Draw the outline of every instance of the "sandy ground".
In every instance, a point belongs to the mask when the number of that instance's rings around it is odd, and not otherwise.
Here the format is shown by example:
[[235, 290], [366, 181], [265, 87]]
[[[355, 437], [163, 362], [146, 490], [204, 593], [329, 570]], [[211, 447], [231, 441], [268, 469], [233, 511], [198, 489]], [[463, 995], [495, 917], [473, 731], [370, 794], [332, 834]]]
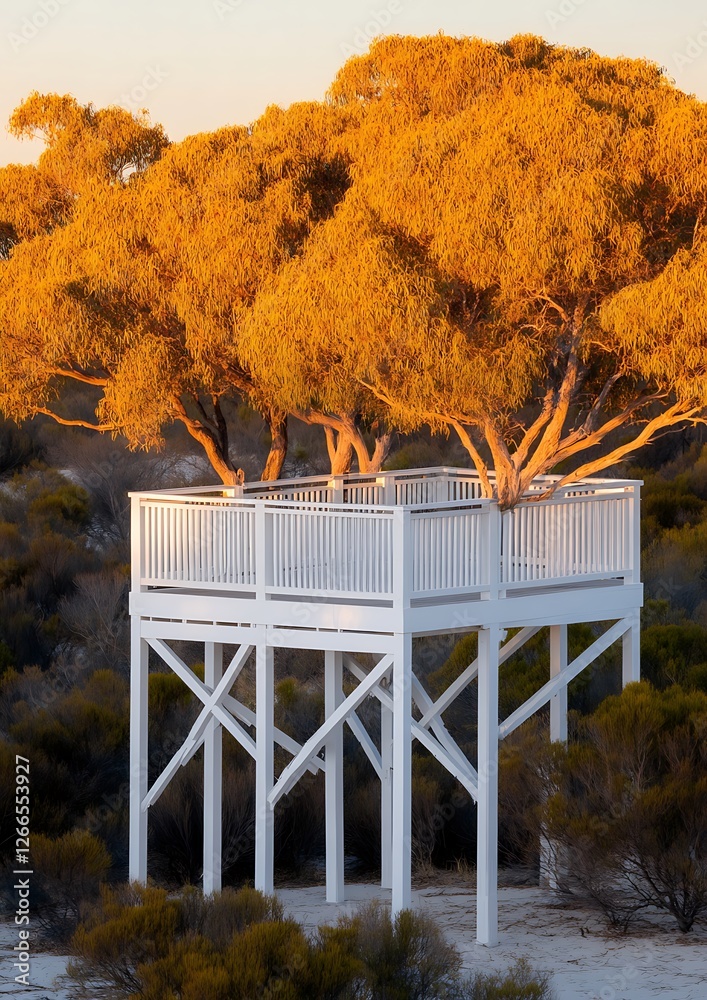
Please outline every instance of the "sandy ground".
[[[551, 972], [557, 1000], [645, 1000], [659, 996], [663, 1000], [707, 1000], [707, 928], [703, 926], [685, 936], [659, 915], [624, 936], [607, 936], [602, 920], [595, 914], [570, 906], [547, 891], [533, 888], [499, 888], [500, 944], [492, 950], [475, 944], [475, 897], [469, 890], [446, 887], [413, 890], [413, 906], [433, 916], [460, 950], [467, 970], [503, 971], [523, 956], [536, 968]], [[389, 895], [368, 884], [347, 886], [347, 902], [337, 907], [325, 903], [323, 887], [282, 889], [278, 893], [289, 913], [310, 929], [336, 918], [336, 912], [353, 912], [363, 902], [374, 898], [389, 899]]]
[[[596, 914], [571, 906], [544, 890], [532, 888], [500, 888], [500, 945], [492, 950], [475, 945], [474, 895], [467, 888], [441, 887], [415, 889], [412, 905], [435, 917], [447, 935], [459, 948], [466, 968], [504, 972], [518, 957], [526, 957], [534, 967], [551, 972], [557, 1000], [648, 1000], [657, 996], [664, 1000], [707, 1000], [707, 928], [703, 926], [684, 936], [659, 914], [623, 936], [607, 936], [602, 920]], [[25, 1000], [72, 1000], [71, 988], [56, 980], [65, 970], [66, 957], [37, 953], [31, 958], [31, 989], [14, 983], [12, 947], [16, 940], [13, 926], [4, 923], [0, 927], [0, 995]], [[352, 913], [365, 901], [376, 898], [386, 901], [390, 895], [371, 885], [349, 885], [346, 902], [337, 906], [325, 903], [323, 886], [283, 888], [277, 891], [288, 913], [311, 931], [320, 923], [335, 921], [339, 913]]]

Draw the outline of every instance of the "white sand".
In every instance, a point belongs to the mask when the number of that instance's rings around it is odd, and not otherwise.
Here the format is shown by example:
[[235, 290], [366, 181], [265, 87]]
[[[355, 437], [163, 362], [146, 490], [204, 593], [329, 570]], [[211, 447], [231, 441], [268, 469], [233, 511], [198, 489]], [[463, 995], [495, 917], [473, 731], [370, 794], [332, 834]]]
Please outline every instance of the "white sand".
[[[657, 915], [625, 936], [609, 936], [601, 919], [594, 913], [568, 905], [545, 890], [530, 888], [500, 888], [500, 945], [492, 950], [475, 945], [474, 895], [466, 888], [447, 888], [426, 888], [413, 891], [413, 906], [433, 916], [460, 950], [466, 968], [504, 972], [519, 956], [527, 959], [537, 968], [551, 972], [558, 1000], [645, 1000], [659, 996], [663, 1000], [707, 1000], [707, 929], [704, 925], [683, 936], [668, 919]], [[17, 938], [11, 924], [0, 924], [0, 995], [25, 1000], [72, 1000], [72, 989], [55, 980], [64, 972], [67, 958], [39, 952], [31, 957], [31, 989], [14, 983], [12, 947]], [[347, 885], [347, 901], [339, 906], [325, 903], [323, 887], [279, 889], [278, 893], [288, 913], [311, 931], [319, 924], [334, 921], [341, 912], [353, 913], [360, 904], [375, 897], [385, 901], [391, 895], [371, 885]]]
[[[530, 888], [505, 888], [499, 889], [500, 945], [492, 950], [475, 944], [475, 898], [468, 889], [423, 888], [413, 892], [413, 906], [433, 916], [459, 949], [467, 970], [503, 971], [523, 956], [535, 967], [551, 973], [558, 1000], [646, 1000], [657, 996], [664, 1000], [707, 1000], [707, 929], [704, 925], [686, 935], [660, 915], [625, 936], [607, 935], [603, 921], [595, 914], [566, 904], [545, 890]], [[324, 901], [323, 887], [284, 889], [277, 892], [289, 913], [311, 930], [320, 923], [335, 921], [337, 912], [353, 912], [365, 899], [389, 899], [390, 894], [368, 885], [347, 886], [347, 902], [337, 907]]]
[[56, 980], [62, 977], [68, 961], [67, 957], [39, 951], [32, 953], [30, 957], [30, 987], [16, 983], [14, 977], [19, 973], [13, 966], [14, 961], [13, 946], [18, 943], [16, 928], [12, 923], [2, 922], [0, 926], [0, 996], [16, 998], [16, 1000], [73, 1000], [73, 993], [70, 988], [59, 984]]

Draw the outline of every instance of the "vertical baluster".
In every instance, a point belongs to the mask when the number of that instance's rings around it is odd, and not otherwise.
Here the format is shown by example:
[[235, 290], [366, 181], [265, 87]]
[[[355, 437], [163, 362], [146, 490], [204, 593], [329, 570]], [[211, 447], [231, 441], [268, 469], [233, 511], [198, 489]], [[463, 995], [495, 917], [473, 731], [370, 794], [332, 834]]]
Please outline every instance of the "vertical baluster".
[[172, 508], [172, 516], [176, 543], [176, 547], [173, 571], [173, 580], [181, 579], [183, 560], [182, 550], [181, 515], [181, 507], [175, 503]]
[[155, 527], [155, 562], [154, 566], [156, 574], [162, 579], [167, 579], [167, 566], [165, 554], [169, 544], [165, 522], [165, 509], [164, 505], [156, 505], [154, 509]]
[[561, 576], [566, 577], [569, 571], [569, 546], [568, 531], [563, 519], [566, 515], [564, 505], [560, 504], [555, 507], [556, 525], [556, 531], [562, 542], [562, 555]]
[[160, 543], [157, 534], [157, 529], [156, 518], [157, 508], [155, 504], [151, 503], [147, 505], [145, 512], [145, 520], [149, 534], [149, 546], [147, 546], [148, 563], [147, 572], [147, 577], [153, 579], [158, 577], [158, 554], [160, 551]]
[[553, 562], [554, 557], [550, 540], [549, 508], [546, 504], [542, 504], [539, 552], [539, 557], [541, 568], [543, 578], [551, 578], [554, 574]]
[[251, 556], [253, 537], [253, 529], [252, 512], [246, 508], [238, 506], [227, 508], [227, 519], [229, 523], [229, 532], [238, 530], [241, 538], [241, 543], [238, 549], [237, 558], [235, 553], [229, 560], [227, 552], [224, 576], [228, 580], [228, 570], [230, 569], [230, 582], [237, 580], [243, 584], [252, 585], [254, 581], [251, 566]]

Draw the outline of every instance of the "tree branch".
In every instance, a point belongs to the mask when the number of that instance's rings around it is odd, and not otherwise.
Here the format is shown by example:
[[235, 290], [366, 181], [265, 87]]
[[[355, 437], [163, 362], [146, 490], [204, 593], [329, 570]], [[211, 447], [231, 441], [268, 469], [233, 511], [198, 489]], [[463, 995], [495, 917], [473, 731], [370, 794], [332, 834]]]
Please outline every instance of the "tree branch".
[[621, 413], [609, 419], [600, 427], [588, 434], [584, 433], [583, 427], [575, 431], [558, 444], [558, 448], [552, 461], [552, 465], [556, 465], [578, 453], [600, 444], [609, 434], [625, 425], [637, 411], [655, 402], [661, 401], [664, 397], [659, 394], [640, 397], [627, 406]]
[[516, 467], [520, 469], [526, 461], [531, 448], [551, 418], [552, 414], [552, 406], [553, 392], [550, 388], [544, 397], [543, 406], [540, 414], [532, 424], [525, 430], [520, 443], [513, 456]]
[[60, 416], [47, 408], [36, 408], [34, 413], [45, 415], [51, 418], [60, 425], [79, 427], [102, 433], [111, 432], [117, 432], [121, 429], [115, 424], [93, 424], [87, 421], [76, 419], [68, 419]]
[[48, 373], [59, 376], [72, 379], [87, 384], [102, 387], [107, 385], [109, 380], [107, 376], [93, 376], [78, 369], [71, 368], [67, 369], [57, 368], [51, 368]]
[[[635, 451], [648, 444], [657, 436], [659, 431], [687, 422], [707, 423], [707, 416], [696, 416], [703, 412], [702, 407], [694, 406], [687, 410], [677, 403], [663, 413], [648, 421], [641, 432], [632, 440], [618, 447], [608, 454], [593, 461], [586, 463], [554, 484], [553, 491], [559, 488], [592, 476], [611, 467], [629, 456]], [[546, 492], [540, 498], [550, 495]]]
[[459, 437], [463, 445], [471, 457], [480, 479], [485, 498], [493, 498], [493, 488], [490, 481], [487, 466], [473, 442], [466, 428], [456, 419], [451, 419], [450, 424], [454, 429]]

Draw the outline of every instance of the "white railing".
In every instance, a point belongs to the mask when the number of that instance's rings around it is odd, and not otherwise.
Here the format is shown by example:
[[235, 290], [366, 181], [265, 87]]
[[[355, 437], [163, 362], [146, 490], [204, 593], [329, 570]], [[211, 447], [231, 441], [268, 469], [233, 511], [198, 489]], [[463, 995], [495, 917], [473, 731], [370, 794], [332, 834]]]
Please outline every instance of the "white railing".
[[193, 502], [183, 498], [158, 500], [147, 497], [140, 503], [141, 563], [142, 584], [148, 586], [174, 585], [218, 589], [255, 589], [256, 563], [255, 536], [255, 505], [235, 505], [219, 500]]
[[511, 588], [539, 581], [549, 582], [578, 577], [602, 578], [633, 574], [633, 496], [625, 490], [615, 492], [608, 490], [567, 496], [562, 495], [536, 503], [523, 503], [503, 514], [501, 572], [501, 582]]
[[263, 525], [266, 538], [265, 593], [295, 593], [308, 596], [341, 596], [370, 595], [378, 599], [393, 599], [393, 513], [389, 510], [354, 511], [341, 507], [288, 508], [275, 506], [272, 510], [263, 509]]
[[[133, 495], [133, 589], [176, 587], [187, 589], [253, 593], [264, 599], [274, 596], [337, 598], [408, 604], [411, 600], [465, 594], [494, 597], [508, 590], [566, 584], [571, 580], [639, 579], [639, 482], [591, 480], [558, 492], [549, 499], [523, 501], [515, 509], [501, 513], [495, 503], [482, 498], [478, 477], [466, 470], [436, 469], [363, 476], [319, 477], [309, 480], [247, 485], [241, 489], [214, 487]], [[535, 496], [549, 484], [547, 479], [534, 484]]]
[[417, 597], [481, 591], [489, 588], [491, 574], [489, 564], [489, 501], [470, 507], [466, 505], [427, 511], [412, 511], [411, 516], [412, 597]]

